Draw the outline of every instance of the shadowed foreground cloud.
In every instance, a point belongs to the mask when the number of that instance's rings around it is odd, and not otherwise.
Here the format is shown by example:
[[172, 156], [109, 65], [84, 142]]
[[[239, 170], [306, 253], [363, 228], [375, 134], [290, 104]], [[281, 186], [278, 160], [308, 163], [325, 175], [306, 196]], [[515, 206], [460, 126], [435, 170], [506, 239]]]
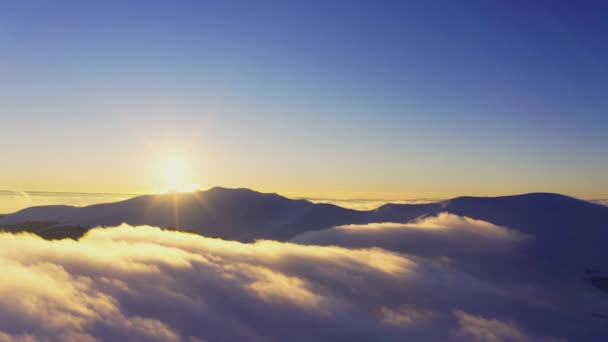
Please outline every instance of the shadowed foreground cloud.
[[[469, 341], [535, 341], [561, 338], [606, 336], [606, 323], [574, 308], [565, 308], [555, 303], [530, 299], [535, 290], [487, 281], [451, 266], [449, 262], [399, 254], [376, 248], [355, 250], [339, 247], [310, 246], [267, 241], [250, 244], [213, 239], [150, 227], [123, 227], [94, 229], [80, 240], [46, 241], [31, 235], [0, 234], [0, 310], [0, 341], [24, 340], [78, 341], [97, 340], [225, 341], [324, 340], [348, 341], [359, 340]], [[491, 236], [505, 236], [500, 232], [491, 232]]]

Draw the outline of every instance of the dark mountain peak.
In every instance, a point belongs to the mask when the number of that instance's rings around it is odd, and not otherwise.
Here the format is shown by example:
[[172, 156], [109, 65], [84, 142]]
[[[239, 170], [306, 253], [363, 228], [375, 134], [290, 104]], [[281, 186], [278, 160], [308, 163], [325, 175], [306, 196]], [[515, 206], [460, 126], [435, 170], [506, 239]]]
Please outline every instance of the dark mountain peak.
[[61, 210], [59, 211], [70, 210], [78, 207], [76, 207], [67, 205], [44, 205], [40, 206], [34, 206], [22, 209], [14, 213], [15, 214], [20, 214], [33, 212], [51, 210]]
[[400, 210], [406, 208], [428, 208], [437, 207], [439, 203], [437, 202], [433, 202], [429, 203], [410, 203], [412, 204], [406, 203], [387, 203], [373, 210], [376, 211], [387, 211]]
[[462, 196], [456, 197], [444, 202], [461, 201], [480, 201], [485, 200], [508, 201], [579, 201], [578, 199], [568, 196], [556, 193], [535, 192], [535, 193], [518, 194], [514, 195], [488, 197], [472, 196]]
[[210, 194], [219, 193], [259, 193], [259, 192], [246, 188], [230, 188], [218, 186], [216, 186], [206, 190], [202, 190], [201, 192]]
[[77, 207], [64, 205], [49, 205], [47, 206], [37, 206], [26, 208], [12, 214], [2, 215], [2, 224], [15, 224], [30, 221], [59, 221], [68, 217], [81, 208]]
[[280, 195], [276, 193], [267, 193], [261, 192], [246, 188], [229, 188], [216, 186], [209, 189], [199, 192], [204, 196], [214, 196], [228, 198], [244, 198], [242, 199], [251, 198], [270, 198], [297, 201], [301, 200], [294, 200]]
[[457, 215], [470, 217], [521, 230], [531, 235], [555, 236], [561, 238], [567, 237], [575, 239], [580, 239], [586, 236], [591, 236], [595, 234], [588, 235], [582, 232], [589, 232], [600, 229], [605, 235], [608, 221], [608, 208], [597, 204], [563, 195], [551, 193], [531, 193], [519, 195], [494, 197], [458, 197], [441, 203], [443, 210]]
[[532, 210], [536, 212], [554, 210], [556, 215], [564, 214], [559, 210], [562, 209], [568, 212], [583, 210], [603, 210], [599, 205], [572, 197], [560, 194], [552, 193], [527, 193], [527, 194], [492, 197], [477, 197], [467, 196], [457, 197], [446, 201], [440, 202], [444, 209], [457, 212], [462, 210], [466, 211], [470, 210], [481, 211], [491, 207], [495, 209], [506, 211], [519, 210], [527, 211]]

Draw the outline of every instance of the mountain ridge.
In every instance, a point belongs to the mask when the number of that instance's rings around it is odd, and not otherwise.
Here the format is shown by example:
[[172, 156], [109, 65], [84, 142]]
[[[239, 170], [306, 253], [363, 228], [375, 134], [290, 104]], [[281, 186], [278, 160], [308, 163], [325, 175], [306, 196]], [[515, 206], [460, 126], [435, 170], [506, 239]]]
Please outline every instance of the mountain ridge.
[[581, 224], [595, 227], [602, 226], [604, 221], [608, 222], [608, 207], [555, 193], [536, 193], [491, 197], [460, 196], [448, 200], [421, 204], [403, 204], [387, 203], [371, 210], [357, 210], [326, 203], [316, 203], [303, 199], [293, 199], [274, 193], [264, 193], [245, 188], [234, 188], [214, 187], [207, 190], [187, 193], [175, 193], [143, 195], [116, 202], [103, 203], [80, 207], [60, 205], [31, 207], [0, 217], [0, 225], [17, 224], [29, 221], [54, 221], [62, 225], [80, 226], [90, 228], [97, 226], [111, 226], [126, 223], [133, 225], [150, 225], [194, 232], [207, 236], [246, 241], [264, 238], [269, 239], [287, 240], [299, 233], [348, 224], [363, 224], [375, 222], [409, 222], [420, 217], [447, 212], [510, 227], [531, 235], [551, 229], [561, 234], [572, 235], [570, 227]]
[[121, 203], [128, 202], [134, 199], [167, 196], [178, 194], [199, 193], [209, 193], [222, 191], [237, 192], [241, 192], [267, 196], [275, 196], [286, 200], [307, 202], [313, 204], [324, 204], [339, 207], [345, 209], [362, 212], [376, 211], [385, 207], [398, 206], [433, 205], [447, 203], [453, 201], [473, 199], [494, 199], [521, 198], [535, 196], [541, 196], [565, 198], [587, 203], [595, 206], [604, 207], [600, 204], [571, 196], [556, 193], [546, 192], [534, 192], [510, 195], [492, 196], [475, 196], [467, 195], [459, 196], [444, 200], [440, 200], [435, 202], [407, 204], [387, 202], [375, 208], [366, 210], [346, 208], [332, 203], [317, 203], [304, 198], [292, 198], [281, 195], [275, 192], [263, 192], [254, 190], [247, 188], [232, 188], [217, 186], [205, 190], [201, 190], [190, 192], [185, 192], [153, 194], [147, 194], [139, 195], [126, 199], [118, 201], [93, 204], [85, 206], [61, 205], [40, 205], [24, 208], [14, 212], [0, 214], [0, 217], [4, 217], [30, 210], [36, 208], [83, 208], [100, 205]]

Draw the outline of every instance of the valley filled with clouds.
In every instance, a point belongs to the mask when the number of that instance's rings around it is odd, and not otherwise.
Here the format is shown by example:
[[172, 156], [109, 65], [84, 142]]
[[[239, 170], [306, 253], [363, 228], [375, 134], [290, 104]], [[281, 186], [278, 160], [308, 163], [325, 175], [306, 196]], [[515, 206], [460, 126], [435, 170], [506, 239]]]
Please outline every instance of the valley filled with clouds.
[[608, 311], [608, 297], [576, 274], [565, 274], [519, 252], [533, 238], [513, 229], [449, 214], [442, 214], [407, 224], [392, 223], [344, 226], [302, 234], [287, 242], [261, 240], [254, 243], [241, 243], [145, 226], [126, 226], [93, 229], [77, 241], [69, 239], [49, 241], [30, 234], [0, 234], [0, 271], [13, 276], [0, 279], [0, 340], [44, 341], [131, 340], [193, 341], [368, 340], [399, 341], [518, 341], [605, 340], [608, 336], [608, 321], [602, 318]]
[[67, 1], [0, 1], [0, 114], [0, 342], [241, 342], [509, 342], [608, 342], [608, 96], [608, 1]]

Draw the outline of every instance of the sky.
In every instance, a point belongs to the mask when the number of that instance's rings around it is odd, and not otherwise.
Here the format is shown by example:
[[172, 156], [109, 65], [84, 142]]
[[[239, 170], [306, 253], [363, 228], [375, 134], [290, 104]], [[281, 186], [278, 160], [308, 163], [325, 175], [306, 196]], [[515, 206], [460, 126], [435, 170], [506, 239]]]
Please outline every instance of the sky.
[[568, 4], [548, 1], [337, 1], [322, 1], [17, 1], [0, 3], [0, 156], [0, 190], [133, 194], [157, 192], [171, 185], [165, 172], [167, 160], [180, 160], [180, 180], [206, 188], [214, 186], [244, 187], [296, 196], [399, 199], [440, 198], [461, 195], [489, 196], [541, 191], [562, 193], [583, 198], [608, 198], [608, 114], [608, 59], [606, 3], [585, 1]]

